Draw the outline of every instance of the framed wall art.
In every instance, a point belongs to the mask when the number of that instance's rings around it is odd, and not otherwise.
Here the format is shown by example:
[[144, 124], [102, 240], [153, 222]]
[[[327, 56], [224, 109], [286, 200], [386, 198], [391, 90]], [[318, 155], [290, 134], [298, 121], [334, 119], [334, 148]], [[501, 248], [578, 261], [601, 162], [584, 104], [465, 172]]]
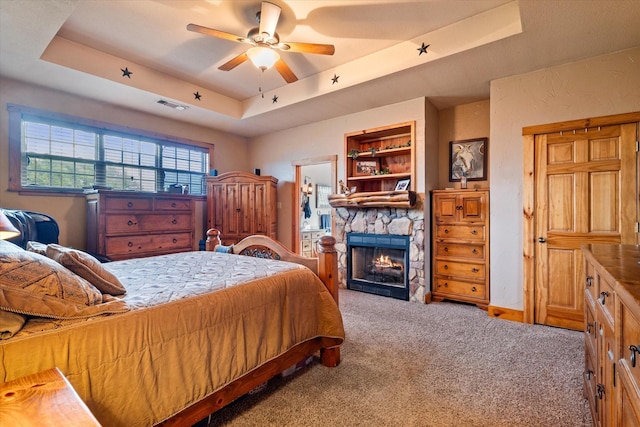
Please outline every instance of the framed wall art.
[[329, 186], [317, 184], [316, 187], [316, 208], [329, 208], [331, 207], [329, 203], [328, 197], [331, 193], [332, 188]]
[[395, 191], [404, 191], [409, 190], [411, 180], [409, 178], [407, 179], [398, 180], [397, 185], [396, 183]]
[[366, 176], [373, 175], [379, 172], [380, 165], [378, 159], [368, 159], [366, 160], [356, 160], [354, 163], [354, 170], [353, 176]]
[[459, 182], [464, 175], [468, 181], [481, 181], [487, 179], [487, 161], [488, 137], [455, 141], [450, 141], [449, 160], [449, 182]]

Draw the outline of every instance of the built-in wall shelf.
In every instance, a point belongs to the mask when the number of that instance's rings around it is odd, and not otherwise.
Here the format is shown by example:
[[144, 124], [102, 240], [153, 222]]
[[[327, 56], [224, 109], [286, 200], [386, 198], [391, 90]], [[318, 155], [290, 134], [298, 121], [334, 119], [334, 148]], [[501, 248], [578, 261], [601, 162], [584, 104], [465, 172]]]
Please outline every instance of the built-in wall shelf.
[[349, 133], [345, 134], [346, 186], [353, 193], [387, 192], [398, 190], [415, 190], [415, 122], [412, 121]]

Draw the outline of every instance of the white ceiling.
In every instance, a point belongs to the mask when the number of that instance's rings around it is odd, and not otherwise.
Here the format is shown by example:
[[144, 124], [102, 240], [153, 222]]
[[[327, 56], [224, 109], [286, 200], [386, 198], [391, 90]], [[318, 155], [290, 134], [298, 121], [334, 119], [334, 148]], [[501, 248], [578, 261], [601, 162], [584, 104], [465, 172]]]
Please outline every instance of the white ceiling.
[[[438, 109], [489, 98], [489, 81], [638, 46], [640, 42], [640, 0], [392, 0], [298, 0], [294, 1], [270, 0], [283, 9], [277, 28], [282, 41], [335, 44], [336, 53], [331, 56], [285, 52], [280, 54], [300, 80], [288, 86], [274, 69], [261, 73], [248, 61], [228, 72], [216, 68], [247, 49], [247, 45], [187, 31], [187, 24], [192, 23], [243, 36], [256, 25], [255, 14], [260, 8], [259, 0], [0, 0], [0, 75], [139, 110], [250, 137], [425, 95]], [[156, 103], [160, 98], [189, 106], [188, 110], [176, 111]], [[122, 68], [132, 71], [131, 78], [123, 77]], [[421, 44], [431, 45], [423, 55], [419, 50]]]

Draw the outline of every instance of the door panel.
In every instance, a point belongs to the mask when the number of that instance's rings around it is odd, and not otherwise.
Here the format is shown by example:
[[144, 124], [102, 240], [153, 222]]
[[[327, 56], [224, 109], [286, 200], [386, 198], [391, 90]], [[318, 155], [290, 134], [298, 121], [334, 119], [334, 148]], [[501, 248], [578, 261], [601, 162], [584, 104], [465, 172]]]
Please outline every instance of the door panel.
[[579, 330], [583, 330], [583, 302], [584, 264], [580, 245], [598, 243], [635, 243], [635, 189], [636, 164], [635, 138], [636, 124], [626, 124], [552, 133], [535, 136], [535, 228], [538, 238], [535, 250], [536, 265], [534, 322]]

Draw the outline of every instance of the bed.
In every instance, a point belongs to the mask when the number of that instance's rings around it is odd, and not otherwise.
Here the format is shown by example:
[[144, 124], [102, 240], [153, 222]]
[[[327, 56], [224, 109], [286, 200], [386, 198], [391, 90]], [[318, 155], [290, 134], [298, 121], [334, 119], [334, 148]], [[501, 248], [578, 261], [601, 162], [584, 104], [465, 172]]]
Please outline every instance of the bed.
[[[338, 306], [336, 239], [325, 235], [319, 242], [318, 258], [301, 258], [266, 236], [252, 236], [229, 248], [220, 245], [218, 230], [208, 230], [207, 251], [180, 253], [101, 264], [102, 274], [116, 278], [127, 291], [124, 295], [112, 296], [102, 290], [103, 301], [90, 306], [104, 311], [85, 313], [86, 307], [75, 308], [70, 317], [54, 319], [40, 316], [25, 316], [26, 322], [10, 338], [0, 340], [0, 381], [4, 382], [55, 367], [59, 368], [98, 420], [106, 426], [192, 425], [283, 371], [314, 355], [319, 357], [323, 365], [333, 367], [340, 363], [340, 345], [344, 339], [344, 330]], [[24, 314], [24, 308], [6, 305], [19, 304], [12, 290], [3, 285], [3, 274], [0, 263], [0, 310], [5, 314]], [[51, 254], [40, 246], [46, 259]], [[67, 249], [53, 248], [62, 253]]]

